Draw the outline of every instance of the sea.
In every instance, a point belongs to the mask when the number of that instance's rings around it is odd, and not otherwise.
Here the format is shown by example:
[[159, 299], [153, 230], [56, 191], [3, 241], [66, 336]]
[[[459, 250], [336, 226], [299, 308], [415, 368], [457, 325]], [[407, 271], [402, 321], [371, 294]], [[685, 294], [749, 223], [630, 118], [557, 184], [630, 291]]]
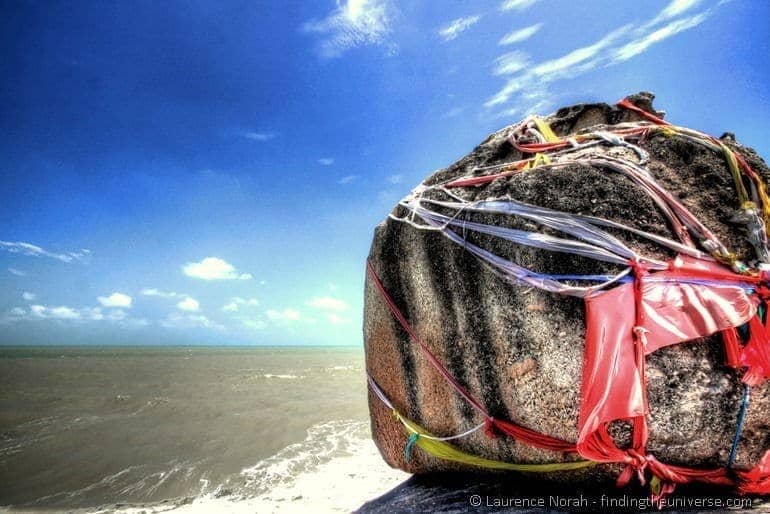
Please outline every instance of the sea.
[[0, 511], [13, 512], [256, 512], [260, 513], [309, 512], [349, 512], [401, 483], [409, 476], [386, 465], [372, 442], [367, 408], [363, 350], [349, 347], [0, 347]]

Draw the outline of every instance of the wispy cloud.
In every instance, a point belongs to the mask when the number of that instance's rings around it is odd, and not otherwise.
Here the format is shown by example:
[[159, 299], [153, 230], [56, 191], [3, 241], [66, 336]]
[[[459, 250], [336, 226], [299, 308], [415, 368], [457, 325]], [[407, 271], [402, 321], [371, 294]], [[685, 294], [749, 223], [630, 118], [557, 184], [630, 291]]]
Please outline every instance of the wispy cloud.
[[10, 311], [11, 316], [17, 320], [55, 320], [78, 321], [100, 321], [106, 319], [101, 309], [97, 307], [94, 308], [90, 307], [79, 309], [67, 306], [47, 306], [38, 304], [34, 304], [29, 306], [28, 310], [17, 307]]
[[205, 328], [223, 331], [226, 330], [224, 326], [211, 320], [206, 316], [198, 314], [184, 314], [175, 312], [169, 314], [164, 320], [160, 321], [160, 325], [165, 328], [174, 329], [180, 329]]
[[330, 323], [335, 325], [347, 323], [351, 320], [350, 319], [342, 315], [350, 309], [348, 303], [340, 299], [328, 296], [327, 296], [313, 298], [306, 303], [306, 305], [320, 311], [319, 315]]
[[180, 296], [186, 296], [176, 292], [162, 291], [156, 288], [145, 288], [140, 291], [140, 294], [146, 296], [166, 298], [174, 298]]
[[332, 324], [336, 325], [341, 324], [345, 324], [350, 322], [350, 319], [339, 315], [339, 314], [335, 313], [331, 313], [327, 315], [326, 319]]
[[349, 184], [355, 181], [359, 178], [358, 175], [348, 175], [338, 180], [338, 184], [345, 185]]
[[306, 317], [298, 310], [290, 308], [286, 308], [281, 310], [273, 309], [268, 309], [265, 313], [266, 317], [272, 322], [280, 324], [291, 324], [303, 322], [307, 323], [311, 323], [315, 322], [315, 319]]
[[671, 19], [687, 11], [692, 9], [702, 3], [702, 0], [673, 0], [647, 25], [653, 25], [657, 23]]
[[543, 24], [539, 23], [512, 31], [499, 40], [499, 45], [503, 46], [512, 44], [522, 42], [528, 39], [538, 32], [542, 28]]
[[558, 58], [543, 62], [535, 66], [533, 70], [534, 74], [541, 77], [546, 77], [550, 79], [557, 78], [564, 74], [568, 76], [572, 74], [575, 69], [581, 65], [587, 63], [592, 63], [592, 59], [611, 46], [615, 43], [623, 36], [629, 33], [632, 25], [625, 25], [609, 33], [605, 36], [594, 43], [590, 45], [576, 49]]
[[317, 297], [313, 298], [307, 302], [307, 305], [311, 307], [325, 310], [338, 311], [346, 311], [349, 307], [345, 301], [339, 299], [327, 296], [322, 297]]
[[48, 306], [40, 304], [32, 304], [28, 308], [16, 307], [11, 309], [0, 317], [0, 323], [4, 323], [24, 321], [50, 321], [80, 323], [87, 322], [112, 322], [121, 326], [132, 327], [147, 326], [148, 320], [141, 318], [130, 318], [123, 309], [111, 309], [106, 313], [99, 307], [90, 307], [76, 308], [62, 305], [58, 306]]
[[[91, 254], [90, 250], [84, 249], [77, 251], [62, 253], [57, 253], [48, 251], [39, 246], [25, 242], [18, 242], [0, 241], [0, 250], [4, 250], [8, 252], [27, 256], [38, 257], [46, 257], [68, 263], [77, 260], [83, 260]], [[13, 274], [12, 268], [8, 268]]]
[[259, 299], [255, 298], [249, 298], [233, 297], [230, 302], [222, 307], [222, 310], [226, 312], [238, 312], [240, 307], [243, 306], [255, 307], [260, 305]]
[[[674, 19], [700, 4], [700, 0], [672, 0], [665, 8], [648, 21], [638, 26], [626, 25], [614, 30], [591, 44], [573, 50], [559, 57], [521, 68], [521, 59], [512, 58], [509, 70], [516, 70], [509, 73], [499, 73], [506, 70], [504, 65], [509, 53], [499, 57], [495, 73], [499, 75], [511, 75], [503, 87], [484, 103], [487, 108], [509, 105], [501, 114], [510, 115], [532, 104], [542, 105], [545, 101], [539, 98], [540, 93], [547, 90], [547, 85], [558, 80], [573, 78], [596, 68], [617, 65], [644, 52], [652, 46], [672, 36], [701, 24], [713, 13], [713, 9], [708, 9], [702, 12]], [[537, 98], [528, 98], [533, 88], [538, 91]], [[672, 19], [662, 28], [660, 24]]]
[[387, 0], [338, 0], [336, 9], [323, 19], [311, 20], [302, 25], [301, 30], [306, 33], [321, 35], [318, 48], [319, 54], [324, 58], [337, 58], [350, 49], [361, 46], [381, 44], [389, 34], [393, 8]]
[[666, 39], [679, 33], [697, 26], [707, 19], [709, 14], [705, 12], [692, 16], [688, 17], [672, 22], [665, 26], [650, 33], [644, 35], [624, 45], [615, 51], [612, 57], [613, 62], [622, 62], [632, 58], [642, 53], [652, 46]]
[[48, 307], [46, 306], [36, 304], [30, 306], [30, 314], [35, 317], [43, 319], [64, 319], [69, 320], [81, 318], [81, 313], [73, 308], [65, 306]]
[[97, 299], [100, 304], [104, 307], [119, 308], [130, 308], [132, 305], [132, 300], [131, 296], [119, 292], [115, 292], [110, 295], [106, 297], [104, 296], [99, 296]]
[[486, 108], [506, 103], [514, 94], [527, 89], [534, 84], [540, 86], [552, 81], [584, 72], [598, 65], [599, 61], [596, 57], [604, 50], [608, 49], [622, 36], [629, 33], [631, 29], [631, 25], [626, 25], [609, 33], [592, 44], [573, 50], [557, 58], [545, 61], [528, 68], [510, 78], [503, 88], [485, 103]]
[[14, 268], [10, 267], [9, 269], [8, 267], [8, 272], [13, 275], [22, 277], [27, 275], [27, 273], [21, 270]]
[[[106, 316], [108, 319], [116, 321], [121, 321], [127, 318], [126, 312], [121, 309], [112, 309]], [[92, 310], [98, 310], [101, 315], [101, 310], [97, 308]]]
[[504, 11], [516, 10], [519, 11], [526, 9], [530, 7], [540, 0], [506, 0], [501, 3], [500, 9]]
[[245, 138], [254, 141], [263, 142], [268, 141], [276, 137], [278, 135], [273, 132], [247, 131], [243, 131], [239, 134]]
[[35, 293], [25, 291], [24, 293], [23, 291], [22, 298], [26, 301], [34, 301], [36, 298], [36, 294], [33, 294]]
[[529, 56], [527, 53], [518, 50], [507, 53], [499, 57], [495, 61], [495, 68], [493, 73], [496, 75], [509, 75], [521, 71], [531, 64]]
[[251, 319], [245, 318], [240, 320], [243, 326], [250, 329], [257, 330], [264, 330], [267, 326], [264, 320], [258, 319]]
[[403, 175], [399, 174], [395, 174], [388, 177], [388, 182], [391, 184], [398, 184], [402, 183], [404, 179]]
[[441, 117], [443, 119], [448, 119], [456, 117], [463, 113], [466, 109], [463, 107], [455, 107], [444, 113]]
[[191, 297], [187, 297], [177, 303], [177, 308], [182, 311], [191, 312], [196, 312], [200, 310], [200, 306], [199, 302], [195, 299]]
[[226, 261], [217, 257], [207, 257], [199, 262], [190, 262], [181, 267], [184, 274], [191, 277], [209, 281], [216, 280], [250, 280], [253, 276], [249, 273], [239, 273], [234, 266]]
[[333, 158], [325, 157], [326, 158], [322, 158], [318, 159], [318, 163], [324, 166], [329, 166], [333, 165], [335, 161]]
[[456, 39], [459, 35], [480, 21], [481, 16], [479, 15], [465, 17], [459, 18], [452, 21], [448, 24], [438, 30], [438, 34], [445, 42]]
[[513, 118], [514, 121], [527, 115], [539, 113], [552, 108], [556, 100], [553, 94], [544, 86], [539, 85], [520, 93], [512, 101], [507, 104], [507, 108], [498, 113], [495, 118]]

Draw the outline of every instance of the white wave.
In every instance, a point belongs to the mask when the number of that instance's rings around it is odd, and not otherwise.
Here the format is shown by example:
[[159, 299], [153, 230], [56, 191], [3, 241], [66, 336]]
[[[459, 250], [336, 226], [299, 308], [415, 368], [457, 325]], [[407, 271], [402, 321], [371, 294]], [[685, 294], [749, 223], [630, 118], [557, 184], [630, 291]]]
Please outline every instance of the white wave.
[[76, 498], [96, 489], [106, 487], [112, 486], [117, 483], [119, 478], [131, 472], [136, 468], [132, 466], [110, 475], [106, 476], [98, 481], [76, 490], [59, 492], [36, 499], [38, 503], [45, 503], [46, 501], [67, 499], [70, 500]]
[[154, 408], [158, 406], [169, 402], [170, 400], [164, 397], [154, 397], [153, 399], [149, 400], [135, 411], [131, 414], [134, 415], [139, 414], [146, 410]]
[[339, 366], [332, 366], [331, 368], [327, 368], [331, 371], [358, 371], [362, 368], [354, 366], [351, 365], [347, 366], [341, 366], [337, 365]]
[[[334, 421], [316, 425], [308, 429], [305, 440], [288, 446], [253, 466], [242, 470], [240, 476], [242, 483], [235, 489], [228, 482], [191, 501], [180, 502], [175, 505], [164, 504], [123, 507], [117, 511], [126, 514], [169, 512], [189, 514], [202, 514], [211, 512], [234, 513], [331, 513], [350, 512], [369, 500], [387, 492], [408, 477], [406, 473], [389, 468], [381, 458], [369, 435], [368, 423], [361, 421]], [[208, 489], [208, 483], [204, 483], [201, 491]]]
[[305, 378], [304, 376], [289, 374], [265, 374], [264, 373], [263, 378], [270, 379], [301, 379]]

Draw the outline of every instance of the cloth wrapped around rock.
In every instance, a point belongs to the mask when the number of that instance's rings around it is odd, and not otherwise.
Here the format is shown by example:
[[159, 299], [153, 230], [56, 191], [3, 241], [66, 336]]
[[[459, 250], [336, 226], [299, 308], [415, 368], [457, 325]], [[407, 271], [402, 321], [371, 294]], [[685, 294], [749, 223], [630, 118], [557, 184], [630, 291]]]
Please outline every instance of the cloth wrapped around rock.
[[[414, 473], [485, 468], [533, 471], [563, 482], [651, 479], [658, 491], [692, 479], [742, 488], [746, 492], [770, 493], [770, 343], [767, 310], [767, 223], [770, 205], [764, 186], [770, 171], [754, 151], [738, 144], [730, 133], [718, 139], [665, 123], [652, 106], [652, 95], [640, 92], [617, 105], [597, 104], [571, 106], [543, 119], [533, 117], [492, 134], [466, 157], [425, 179], [377, 226], [369, 258], [365, 302], [364, 330], [373, 437], [388, 464]], [[569, 463], [565, 466], [520, 468], [515, 465]]]

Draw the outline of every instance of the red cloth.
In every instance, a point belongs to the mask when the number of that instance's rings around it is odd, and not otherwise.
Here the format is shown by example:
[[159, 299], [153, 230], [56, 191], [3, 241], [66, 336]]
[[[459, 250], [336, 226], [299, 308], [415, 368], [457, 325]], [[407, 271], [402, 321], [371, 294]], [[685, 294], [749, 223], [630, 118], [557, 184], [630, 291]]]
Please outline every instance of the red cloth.
[[742, 281], [747, 277], [731, 273], [718, 263], [681, 256], [672, 263], [672, 269], [653, 274], [654, 280], [643, 281], [642, 289], [643, 327], [647, 329], [645, 353], [649, 354], [660, 348], [710, 335], [720, 331], [742, 325], [755, 316], [757, 300], [748, 294], [744, 288], [734, 285], [675, 283], [661, 283], [657, 280], [674, 279], [712, 279]]
[[[642, 360], [636, 350], [642, 346], [645, 355], [665, 346], [703, 337], [744, 324], [755, 317], [757, 300], [752, 298], [743, 286], [714, 281], [746, 282], [746, 277], [734, 274], [715, 262], [678, 257], [668, 270], [646, 275], [641, 268], [635, 268], [640, 275], [633, 284], [626, 284], [586, 298], [586, 335], [577, 446], [578, 453], [585, 458], [602, 462], [624, 462], [629, 466], [620, 481], [628, 481], [631, 469], [642, 470], [648, 466], [655, 475], [665, 480], [680, 483], [694, 479], [713, 480], [726, 480], [722, 473], [711, 470], [690, 472], [687, 468], [668, 467], [645, 453], [647, 408]], [[629, 420], [634, 424], [635, 436], [633, 447], [628, 450], [617, 448], [607, 431], [608, 424], [617, 420]]]
[[741, 484], [740, 487], [740, 492], [744, 494], [770, 494], [770, 450], [768, 450], [756, 465], [749, 471], [740, 473]]
[[617, 448], [606, 430], [606, 425], [611, 421], [645, 416], [646, 410], [642, 379], [637, 368], [634, 349], [633, 330], [635, 319], [633, 284], [625, 284], [600, 294], [586, 297], [586, 327], [583, 374], [581, 388], [581, 403], [578, 422], [579, 434], [577, 444], [578, 453], [585, 458], [602, 462], [621, 462], [626, 460], [627, 453]]
[[748, 367], [742, 381], [752, 387], [760, 384], [770, 377], [770, 334], [768, 334], [767, 327], [763, 324], [759, 318], [755, 316], [749, 323], [749, 341], [743, 349], [740, 360], [742, 365]]

